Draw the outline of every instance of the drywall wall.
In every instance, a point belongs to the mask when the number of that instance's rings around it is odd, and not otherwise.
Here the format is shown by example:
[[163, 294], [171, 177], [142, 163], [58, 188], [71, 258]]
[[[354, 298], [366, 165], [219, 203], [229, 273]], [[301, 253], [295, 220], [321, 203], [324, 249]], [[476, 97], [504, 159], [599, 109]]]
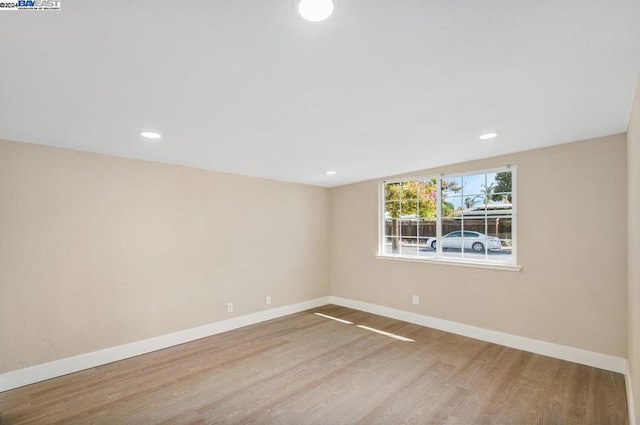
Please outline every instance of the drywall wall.
[[[331, 189], [330, 281], [332, 295], [418, 313], [470, 325], [625, 358], [627, 354], [627, 241], [626, 136], [622, 134], [412, 173], [410, 175], [471, 171], [513, 164], [517, 165], [518, 261], [523, 270], [517, 272], [381, 259], [376, 258], [378, 243], [378, 181], [369, 181]], [[413, 294], [420, 296], [420, 304], [413, 306], [411, 300]]]
[[628, 318], [628, 360], [630, 368], [629, 374], [634, 392], [634, 405], [636, 417], [636, 423], [640, 423], [640, 222], [640, 93], [640, 76], [636, 88], [627, 135], [628, 187], [628, 307], [629, 311]]
[[[328, 189], [300, 185], [14, 142], [0, 141], [0, 373], [144, 339], [266, 309], [329, 295], [328, 276]], [[234, 313], [226, 313], [226, 302], [234, 302]], [[273, 304], [267, 307], [265, 296], [271, 295]]]

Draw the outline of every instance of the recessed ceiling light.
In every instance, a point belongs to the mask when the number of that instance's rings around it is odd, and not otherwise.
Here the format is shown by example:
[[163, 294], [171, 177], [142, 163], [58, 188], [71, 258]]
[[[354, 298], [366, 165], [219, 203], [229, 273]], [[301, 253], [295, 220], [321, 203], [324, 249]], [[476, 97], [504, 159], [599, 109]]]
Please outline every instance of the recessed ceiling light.
[[161, 134], [156, 132], [150, 131], [144, 131], [140, 132], [140, 134], [142, 137], [149, 139], [153, 139], [153, 140], [162, 138], [161, 137]]
[[497, 133], [487, 133], [480, 136], [479, 139], [484, 140], [486, 140], [494, 138], [497, 136]]
[[301, 0], [298, 4], [298, 11], [303, 18], [312, 22], [319, 22], [327, 19], [333, 13], [334, 7], [332, 0]]
[[330, 171], [326, 171], [326, 175], [333, 175], [337, 174], [337, 172], [333, 170], [328, 170]]

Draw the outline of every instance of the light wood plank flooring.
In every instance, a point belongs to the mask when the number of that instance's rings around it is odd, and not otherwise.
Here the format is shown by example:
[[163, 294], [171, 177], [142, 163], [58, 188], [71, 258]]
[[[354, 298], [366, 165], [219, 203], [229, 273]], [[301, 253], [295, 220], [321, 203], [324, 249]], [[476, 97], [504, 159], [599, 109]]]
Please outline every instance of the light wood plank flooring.
[[[0, 421], [2, 425], [25, 424], [355, 424], [586, 424], [611, 425], [628, 423], [624, 377], [618, 374], [455, 335], [337, 306], [319, 308], [25, 387], [0, 394]], [[360, 328], [356, 323], [410, 338], [416, 342], [404, 342]], [[351, 325], [317, 316], [312, 312], [319, 312], [355, 322]]]

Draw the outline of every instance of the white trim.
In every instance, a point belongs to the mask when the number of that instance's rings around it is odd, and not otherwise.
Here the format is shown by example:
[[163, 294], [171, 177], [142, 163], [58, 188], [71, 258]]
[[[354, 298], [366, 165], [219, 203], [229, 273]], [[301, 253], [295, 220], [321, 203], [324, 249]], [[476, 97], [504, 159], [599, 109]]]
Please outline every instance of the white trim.
[[521, 265], [507, 263], [487, 262], [476, 262], [469, 260], [465, 260], [452, 258], [424, 257], [408, 256], [385, 254], [378, 254], [375, 258], [386, 260], [408, 261], [413, 262], [427, 263], [454, 266], [468, 267], [486, 269], [509, 271], [519, 271], [522, 269]]
[[[437, 243], [437, 241], [442, 241], [443, 236], [442, 227], [442, 181], [444, 176], [442, 173], [438, 179], [437, 177], [437, 186], [436, 207], [436, 249], [435, 258], [442, 258], [443, 254], [443, 248], [441, 243]], [[417, 245], [417, 253], [419, 253], [419, 242]], [[383, 253], [383, 250], [378, 252]]]
[[385, 190], [385, 182], [379, 182], [378, 187], [378, 253], [384, 253], [384, 244], [383, 242], [385, 238], [385, 212], [386, 205]]
[[518, 230], [517, 232], [518, 224], [517, 225], [518, 217], [517, 196], [518, 191], [517, 184], [517, 169], [515, 165], [508, 165], [507, 167], [509, 170], [513, 169], [511, 174], [512, 182], [512, 188], [511, 193], [512, 197], [511, 201], [512, 209], [511, 235], [512, 243], [512, 260], [513, 264], [518, 264], [517, 254], [518, 244]]
[[329, 304], [329, 296], [262, 311], [168, 334], [80, 355], [0, 374], [0, 392], [6, 391], [27, 385], [72, 373], [155, 351], [254, 324]]
[[626, 359], [614, 356], [529, 338], [510, 334], [437, 318], [378, 305], [339, 297], [330, 296], [330, 303], [363, 311], [419, 325], [437, 329], [509, 347], [603, 369], [623, 374], [627, 372]]
[[633, 393], [631, 374], [630, 368], [628, 360], [625, 363], [626, 370], [625, 371], [625, 379], [627, 399], [628, 404], [629, 424], [632, 425], [637, 425]]

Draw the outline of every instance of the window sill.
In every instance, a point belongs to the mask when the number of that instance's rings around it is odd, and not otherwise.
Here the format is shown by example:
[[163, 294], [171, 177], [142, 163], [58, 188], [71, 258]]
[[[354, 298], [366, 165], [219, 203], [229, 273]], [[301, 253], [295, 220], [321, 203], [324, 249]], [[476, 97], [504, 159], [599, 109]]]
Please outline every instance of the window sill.
[[450, 266], [467, 267], [485, 269], [489, 269], [505, 271], [511, 271], [516, 272], [521, 271], [522, 267], [521, 265], [487, 262], [470, 261], [466, 260], [437, 258], [420, 258], [398, 255], [385, 255], [377, 254], [376, 258], [384, 260], [388, 260], [403, 261], [436, 264]]

